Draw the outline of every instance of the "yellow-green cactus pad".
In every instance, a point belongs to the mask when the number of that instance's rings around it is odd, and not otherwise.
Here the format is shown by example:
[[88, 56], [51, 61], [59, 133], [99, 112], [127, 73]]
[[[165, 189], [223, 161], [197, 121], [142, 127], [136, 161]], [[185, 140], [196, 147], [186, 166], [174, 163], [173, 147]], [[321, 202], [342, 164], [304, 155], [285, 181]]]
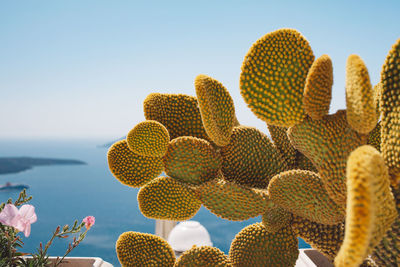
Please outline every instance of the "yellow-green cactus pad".
[[376, 110], [376, 102], [370, 81], [368, 71], [364, 63], [360, 57], [356, 55], [350, 55], [347, 61], [346, 70], [346, 95], [347, 117], [350, 126], [359, 133], [368, 134], [375, 126], [378, 120], [378, 114]]
[[114, 177], [119, 180], [122, 184], [127, 185], [133, 187], [140, 187], [142, 186], [159, 175], [160, 175], [163, 169], [163, 163], [161, 158], [147, 157], [138, 155], [131, 151], [128, 147], [126, 140], [122, 140], [113, 144], [110, 148], [107, 155], [109, 168]]
[[230, 181], [234, 181], [240, 184], [252, 187], [262, 188], [266, 188], [271, 178], [276, 174], [287, 169], [287, 164], [275, 147], [266, 135], [257, 129], [252, 127], [239, 126], [234, 128], [230, 143], [226, 146], [221, 148], [221, 153], [223, 158], [222, 171], [226, 179]]
[[316, 120], [320, 119], [329, 113], [329, 109], [331, 100], [332, 93], [333, 77], [333, 68], [331, 58], [327, 55], [323, 55], [316, 60], [315, 60], [310, 69], [307, 76], [305, 88], [304, 90], [303, 101], [304, 108], [307, 114], [312, 118]]
[[392, 225], [390, 229], [386, 232], [385, 236], [377, 247], [375, 247], [372, 257], [376, 263], [380, 266], [400, 266], [400, 187], [392, 188], [392, 192], [395, 196], [398, 215], [395, 221]]
[[281, 29], [267, 34], [261, 38], [251, 47], [244, 60], [240, 77], [240, 88], [242, 96], [255, 115], [269, 124], [278, 126], [289, 127], [302, 121], [304, 117], [304, 111], [302, 103], [303, 93], [306, 80], [307, 74], [314, 60], [314, 55], [308, 42], [298, 31], [291, 29]]
[[266, 210], [262, 216], [262, 222], [265, 228], [266, 228], [268, 232], [275, 232], [279, 230], [284, 227], [288, 226], [291, 222], [292, 218], [292, 214], [286, 210], [278, 206], [271, 204]]
[[233, 182], [226, 181], [220, 178], [218, 178], [202, 184], [195, 189], [203, 205], [214, 214], [221, 218], [236, 221], [246, 220], [263, 214], [267, 207], [269, 201], [268, 200], [265, 191], [252, 188], [248, 188], [237, 184]]
[[291, 224], [293, 229], [295, 233], [299, 236], [313, 248], [318, 250], [328, 258], [333, 261], [337, 254], [343, 241], [344, 237], [344, 223], [340, 223], [335, 225], [326, 225], [313, 222], [297, 216], [294, 216]]
[[369, 134], [368, 140], [367, 144], [368, 144], [374, 147], [379, 151], [382, 149], [380, 149], [381, 145], [381, 122], [378, 122], [378, 123], [375, 127]]
[[208, 246], [202, 246], [198, 247], [194, 246], [189, 250], [185, 251], [177, 260], [174, 267], [228, 267], [230, 266], [228, 258], [222, 251], [217, 248]]
[[273, 141], [275, 146], [280, 153], [282, 157], [287, 163], [288, 168], [292, 167], [294, 166], [296, 162], [296, 158], [297, 150], [291, 145], [290, 141], [287, 136], [287, 128], [283, 127], [275, 126], [271, 125], [267, 125], [271, 137]]
[[154, 120], [159, 122], [165, 126], [169, 133], [171, 140], [181, 136], [192, 136], [204, 139], [209, 140], [202, 123], [201, 117], [196, 97], [180, 94], [171, 94], [151, 93], [144, 101], [144, 115], [147, 120]]
[[175, 255], [171, 246], [163, 239], [155, 235], [130, 231], [131, 232], [126, 232], [120, 235], [116, 243], [116, 252], [121, 265], [124, 267], [157, 267], [155, 266], [164, 267], [173, 267], [175, 260]]
[[147, 120], [138, 124], [128, 133], [127, 138], [127, 143], [129, 148], [135, 153], [142, 156], [158, 157], [162, 157], [166, 153], [169, 141], [169, 134], [166, 128], [160, 123], [156, 121], [151, 120]]
[[194, 137], [178, 137], [170, 142], [167, 152], [164, 158], [164, 162], [166, 174], [174, 178], [179, 181], [195, 185], [216, 178], [222, 164], [222, 160], [221, 156], [208, 141]]
[[378, 267], [380, 266], [376, 264], [375, 261], [370, 258], [366, 258], [364, 261], [359, 267]]
[[336, 114], [324, 116], [321, 120], [314, 120], [307, 118], [301, 123], [288, 129], [288, 134], [289, 138], [296, 149], [297, 149], [312, 161], [313, 165], [317, 168], [319, 174], [330, 197], [338, 204], [344, 206], [346, 202], [346, 186], [345, 177], [347, 158], [350, 153], [356, 148], [361, 145], [366, 144], [367, 136], [362, 135], [351, 129], [347, 122], [345, 111], [338, 111]]
[[138, 199], [139, 208], [143, 215], [149, 218], [156, 219], [179, 221], [187, 220], [193, 217], [201, 207], [201, 203], [196, 196], [192, 189], [170, 177], [158, 177], [144, 186], [139, 190]]
[[347, 166], [347, 182], [348, 194], [346, 210], [346, 229], [343, 244], [335, 260], [335, 266], [359, 266], [368, 255], [372, 252], [374, 247], [378, 245], [396, 218], [397, 214], [394, 197], [391, 191], [388, 171], [383, 159], [379, 152], [371, 146], [366, 145], [358, 148], [350, 154]]
[[318, 174], [310, 171], [300, 170], [291, 170], [278, 174], [272, 178], [268, 187], [268, 193], [271, 201], [275, 204], [291, 212], [292, 213], [312, 221], [324, 224], [336, 224], [341, 222], [344, 220], [345, 212], [343, 208], [330, 199]]
[[381, 73], [382, 93], [380, 105], [382, 116], [381, 120], [382, 132], [382, 139], [381, 148], [382, 154], [389, 169], [392, 185], [396, 186], [400, 184], [400, 97], [399, 99], [400, 91], [400, 40], [399, 38], [392, 48], [387, 57]]
[[195, 80], [195, 87], [203, 124], [206, 131], [211, 140], [218, 146], [224, 146], [229, 143], [236, 117], [235, 114], [235, 110], [233, 100], [225, 87], [218, 81], [205, 75], [198, 75]]
[[382, 94], [382, 83], [377, 83], [373, 88], [373, 95], [375, 100], [376, 106], [376, 111], [380, 116], [381, 111], [380, 107], [380, 103]]
[[283, 266], [287, 267], [294, 266], [299, 254], [298, 247], [298, 241], [294, 233], [290, 227], [286, 227], [276, 232], [272, 233], [268, 232], [266, 228], [260, 223], [256, 223], [243, 228], [236, 236], [231, 245], [229, 255], [230, 260], [233, 266]]
[[240, 124], [240, 123], [237, 118], [235, 114], [234, 120], [234, 124], [232, 125], [237, 126], [241, 125]]
[[294, 169], [309, 170], [309, 171], [318, 172], [317, 170], [311, 161], [305, 156], [301, 153], [297, 151], [296, 158], [296, 164]]
[[382, 240], [380, 244], [374, 249], [372, 256], [373, 260], [377, 263], [378, 266], [400, 266], [400, 217], [398, 216], [395, 221], [387, 232], [385, 236]]

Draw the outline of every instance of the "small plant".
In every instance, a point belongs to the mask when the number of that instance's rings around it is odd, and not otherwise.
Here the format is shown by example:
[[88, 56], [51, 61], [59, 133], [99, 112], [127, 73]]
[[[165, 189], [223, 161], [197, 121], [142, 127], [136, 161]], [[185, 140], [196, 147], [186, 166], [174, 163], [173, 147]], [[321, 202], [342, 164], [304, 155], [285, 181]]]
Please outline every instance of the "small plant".
[[[41, 242], [37, 253], [25, 253], [18, 251], [23, 247], [24, 243], [18, 233], [23, 231], [26, 238], [30, 236], [30, 225], [37, 220], [34, 206], [25, 203], [29, 202], [32, 198], [31, 196], [27, 197], [25, 189], [19, 195], [18, 199], [13, 203], [11, 199], [0, 205], [0, 267], [11, 266], [57, 266], [62, 263], [63, 259], [75, 248], [76, 248], [85, 237], [88, 231], [95, 224], [95, 218], [92, 216], [86, 216], [79, 225], [76, 219], [72, 227], [65, 225], [62, 228], [58, 226], [49, 240], [44, 247]], [[62, 257], [57, 257], [53, 264], [51, 263], [47, 254], [48, 250], [55, 238], [67, 238], [72, 234], [79, 234], [78, 236], [74, 236], [65, 253]]]

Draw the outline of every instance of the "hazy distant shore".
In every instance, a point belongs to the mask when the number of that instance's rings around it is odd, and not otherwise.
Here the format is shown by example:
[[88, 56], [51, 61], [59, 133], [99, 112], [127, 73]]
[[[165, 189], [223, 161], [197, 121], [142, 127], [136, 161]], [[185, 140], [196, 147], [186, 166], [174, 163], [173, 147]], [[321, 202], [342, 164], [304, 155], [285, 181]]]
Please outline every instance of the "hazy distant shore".
[[114, 143], [121, 140], [126, 139], [126, 137], [122, 137], [118, 139], [108, 143], [96, 146], [99, 148], [107, 148], [111, 147]]
[[61, 165], [82, 165], [87, 163], [79, 160], [69, 159], [63, 159], [43, 158], [21, 157], [0, 157], [0, 174], [5, 174], [16, 173], [24, 171], [31, 169], [35, 166], [40, 166]]

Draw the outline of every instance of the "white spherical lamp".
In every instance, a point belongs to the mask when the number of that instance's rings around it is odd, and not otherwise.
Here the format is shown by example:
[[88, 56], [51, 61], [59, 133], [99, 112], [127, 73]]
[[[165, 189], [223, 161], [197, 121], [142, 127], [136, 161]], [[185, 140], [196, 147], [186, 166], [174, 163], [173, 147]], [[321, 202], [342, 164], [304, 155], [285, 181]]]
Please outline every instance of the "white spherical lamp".
[[173, 228], [168, 237], [168, 242], [174, 250], [176, 254], [180, 254], [189, 249], [194, 245], [199, 246], [213, 246], [208, 232], [205, 227], [201, 225], [198, 221], [185, 221], [178, 224]]

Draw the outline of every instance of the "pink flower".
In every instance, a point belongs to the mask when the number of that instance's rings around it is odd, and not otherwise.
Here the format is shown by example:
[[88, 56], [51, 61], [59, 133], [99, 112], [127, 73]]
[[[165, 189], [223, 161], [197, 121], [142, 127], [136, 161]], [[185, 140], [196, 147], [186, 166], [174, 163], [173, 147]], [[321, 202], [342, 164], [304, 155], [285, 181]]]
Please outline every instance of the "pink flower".
[[95, 223], [95, 217], [93, 216], [88, 216], [84, 218], [83, 221], [85, 223], [85, 227], [89, 230]]
[[20, 231], [23, 231], [26, 237], [30, 236], [31, 226], [32, 223], [36, 222], [37, 218], [34, 206], [30, 205], [23, 205], [19, 210], [15, 205], [11, 204], [6, 204], [4, 208], [0, 214], [0, 223], [9, 226], [13, 227]]

